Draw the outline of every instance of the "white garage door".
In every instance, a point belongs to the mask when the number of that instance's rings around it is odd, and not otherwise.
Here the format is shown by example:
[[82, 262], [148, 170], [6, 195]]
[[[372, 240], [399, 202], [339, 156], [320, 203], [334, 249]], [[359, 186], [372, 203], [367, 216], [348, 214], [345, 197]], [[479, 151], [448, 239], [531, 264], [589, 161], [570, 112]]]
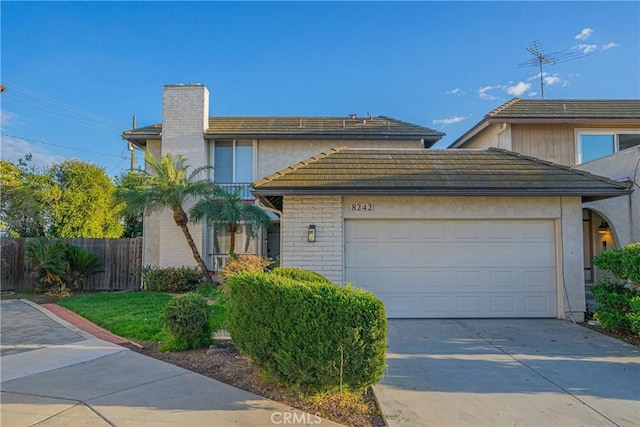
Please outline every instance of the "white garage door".
[[346, 256], [346, 280], [373, 292], [385, 303], [387, 314], [389, 318], [454, 317], [556, 317], [556, 278], [554, 224], [552, 220], [367, 220], [345, 220]]

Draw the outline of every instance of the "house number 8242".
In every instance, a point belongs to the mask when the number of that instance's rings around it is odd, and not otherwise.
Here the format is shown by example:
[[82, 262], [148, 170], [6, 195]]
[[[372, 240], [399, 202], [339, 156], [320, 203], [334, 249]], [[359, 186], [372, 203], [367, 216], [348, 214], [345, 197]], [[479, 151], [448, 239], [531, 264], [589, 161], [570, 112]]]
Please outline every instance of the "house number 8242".
[[351, 204], [351, 211], [373, 211], [375, 206], [371, 203], [365, 203], [363, 204]]

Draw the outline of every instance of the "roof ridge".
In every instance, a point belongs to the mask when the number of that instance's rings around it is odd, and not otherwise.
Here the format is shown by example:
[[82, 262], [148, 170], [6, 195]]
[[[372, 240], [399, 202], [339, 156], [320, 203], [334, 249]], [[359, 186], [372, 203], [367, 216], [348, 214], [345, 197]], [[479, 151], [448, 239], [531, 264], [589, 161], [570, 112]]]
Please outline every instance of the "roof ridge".
[[511, 99], [488, 113], [485, 117], [491, 117], [504, 110], [510, 107], [516, 103], [522, 100], [522, 98], [516, 97], [512, 99]]
[[537, 157], [530, 156], [515, 152], [500, 148], [490, 147], [485, 150], [488, 152], [498, 152], [531, 161], [535, 163], [546, 165], [558, 169], [575, 172], [585, 176], [599, 180], [605, 183], [616, 185], [622, 188], [628, 189], [631, 185], [626, 185], [618, 181], [582, 170], [572, 167], [537, 158]]
[[254, 187], [264, 184], [273, 180], [277, 178], [288, 174], [303, 167], [313, 163], [321, 159], [325, 158], [329, 156], [348, 149], [348, 146], [341, 146], [339, 147], [333, 148], [325, 152], [320, 153], [302, 161], [269, 175], [266, 177], [254, 182], [252, 185]]

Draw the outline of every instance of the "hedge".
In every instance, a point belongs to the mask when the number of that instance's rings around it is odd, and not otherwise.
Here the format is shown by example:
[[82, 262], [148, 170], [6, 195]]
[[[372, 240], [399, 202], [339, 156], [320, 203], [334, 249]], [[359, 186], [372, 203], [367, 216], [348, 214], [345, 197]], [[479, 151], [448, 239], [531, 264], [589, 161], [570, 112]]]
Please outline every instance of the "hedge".
[[385, 367], [387, 321], [383, 303], [372, 294], [363, 290], [323, 283], [299, 281], [269, 273], [244, 273], [232, 276], [227, 283], [230, 289], [229, 331], [236, 347], [249, 356], [271, 377], [290, 385], [301, 386], [314, 391], [329, 391], [339, 389], [361, 390], [379, 381]]
[[291, 267], [276, 267], [269, 272], [273, 274], [284, 277], [287, 277], [295, 280], [309, 282], [317, 282], [331, 284], [330, 280], [324, 276], [316, 272], [302, 269], [303, 268]]
[[202, 271], [196, 267], [172, 267], [164, 268], [147, 266], [143, 270], [143, 274], [145, 289], [157, 292], [171, 292], [178, 293], [195, 291], [197, 287], [208, 282]]

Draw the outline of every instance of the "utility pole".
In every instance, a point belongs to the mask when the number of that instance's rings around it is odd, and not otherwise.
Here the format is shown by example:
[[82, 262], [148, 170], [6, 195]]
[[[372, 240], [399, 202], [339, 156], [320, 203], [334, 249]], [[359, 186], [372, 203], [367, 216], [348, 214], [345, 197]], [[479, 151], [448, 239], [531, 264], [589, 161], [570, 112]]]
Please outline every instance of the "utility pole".
[[[130, 140], [129, 142], [129, 149], [131, 153], [131, 157], [130, 170], [132, 173], [134, 170], [136, 161], [135, 152], [135, 148], [132, 142]], [[136, 128], [136, 115], [133, 115], [132, 124], [132, 129], [135, 130]]]

